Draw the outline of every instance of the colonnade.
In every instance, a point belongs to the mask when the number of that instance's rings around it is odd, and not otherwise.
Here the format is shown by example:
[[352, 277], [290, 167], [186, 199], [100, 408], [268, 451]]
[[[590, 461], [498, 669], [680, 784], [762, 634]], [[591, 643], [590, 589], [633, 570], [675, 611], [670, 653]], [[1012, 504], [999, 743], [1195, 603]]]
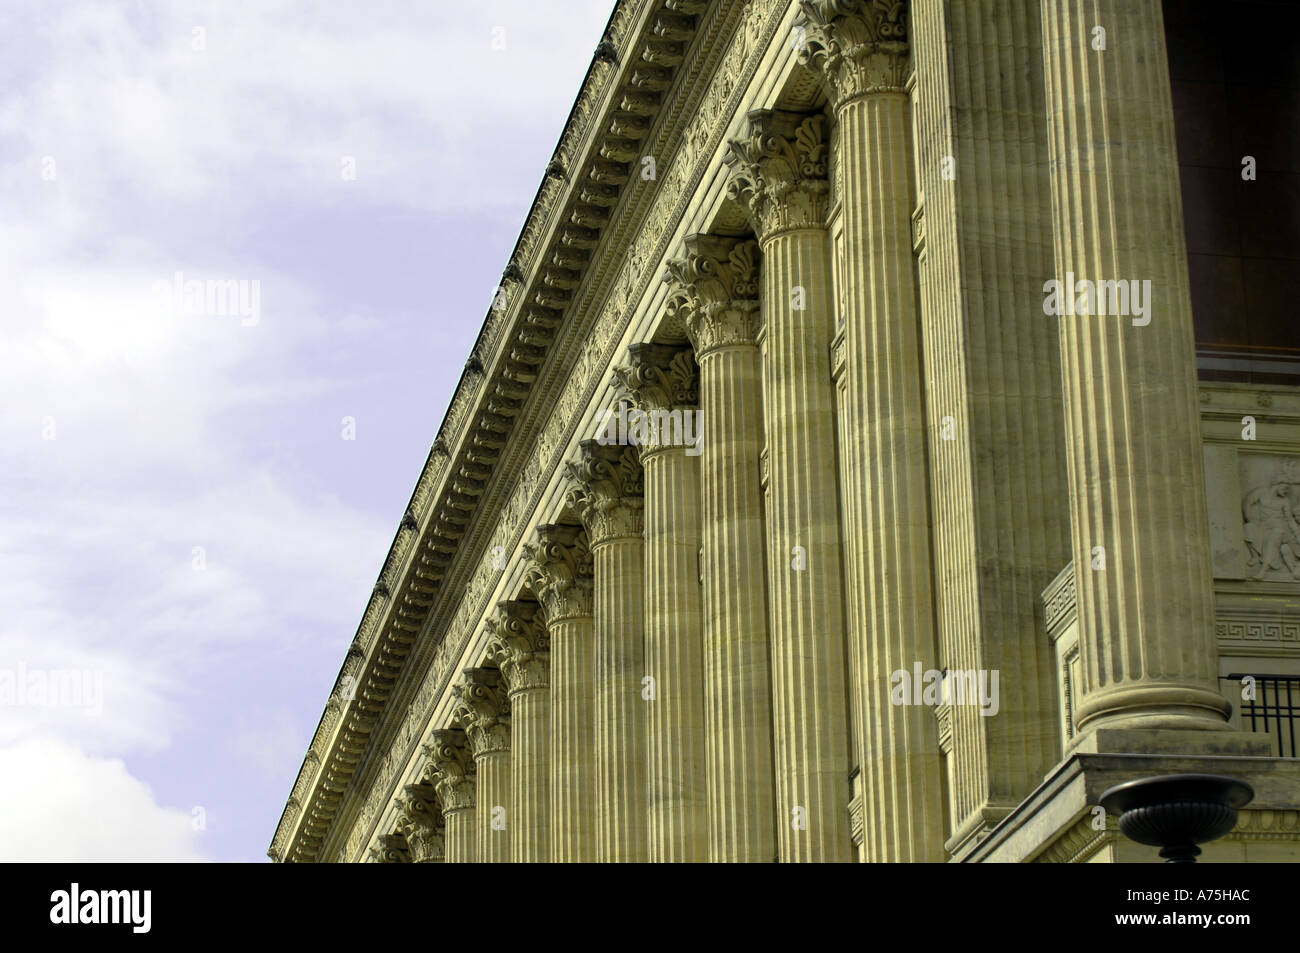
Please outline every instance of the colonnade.
[[[731, 197], [747, 214], [753, 236], [691, 235], [667, 268], [667, 312], [690, 343], [634, 343], [614, 370], [629, 406], [650, 424], [633, 443], [585, 439], [566, 469], [568, 489], [561, 521], [539, 526], [527, 546], [526, 588], [494, 611], [488, 657], [458, 682], [452, 727], [434, 731], [424, 781], [404, 789], [403, 826], [413, 859], [427, 861], [745, 861], [944, 860], [946, 774], [933, 709], [891, 701], [893, 672], [940, 668], [930, 508], [935, 470], [927, 455], [934, 415], [926, 407], [913, 227], [915, 195], [905, 5], [805, 2], [802, 59], [826, 84], [829, 112], [755, 111], [726, 155]], [[1157, 275], [1169, 298], [1154, 331], [1074, 317], [1061, 322], [1074, 562], [1078, 570], [1084, 686], [1079, 725], [1216, 727], [1223, 702], [1213, 690], [1213, 608], [1209, 598], [1203, 486], [1187, 492], [1188, 472], [1200, 473], [1187, 283], [1158, 0], [1099, 0], [1125, 37], [1148, 52], [1090, 60], [1087, 23], [1063, 0], [1042, 0], [1057, 261], [1060, 272]], [[835, 189], [844, 231], [838, 286], [830, 234], [830, 134], [839, 138]], [[849, 829], [850, 774], [861, 773], [863, 828], [860, 855]], [[1091, 553], [1104, 541], [1124, 576], [1088, 573]], [[1175, 519], [1194, 545], [1164, 546], [1149, 533]], [[1101, 161], [1142, 173], [1108, 178], [1108, 190], [1095, 191]], [[1095, 111], [1059, 91], [1087, 87], [1109, 108]], [[835, 337], [843, 335], [843, 369], [831, 366]], [[1165, 380], [1158, 401], [1131, 393]], [[1125, 587], [1146, 589], [1143, 608]]]

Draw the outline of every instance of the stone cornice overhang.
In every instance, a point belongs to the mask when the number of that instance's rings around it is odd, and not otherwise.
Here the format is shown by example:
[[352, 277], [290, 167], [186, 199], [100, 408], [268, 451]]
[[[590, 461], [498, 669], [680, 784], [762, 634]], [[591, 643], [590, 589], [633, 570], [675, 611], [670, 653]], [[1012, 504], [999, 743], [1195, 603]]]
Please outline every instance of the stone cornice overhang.
[[464, 557], [466, 532], [490, 519], [489, 484], [498, 482], [497, 466], [519, 413], [534, 402], [535, 381], [568, 321], [569, 306], [627, 184], [639, 180], [638, 156], [709, 3], [704, 0], [621, 0], [615, 8], [503, 278], [507, 307], [489, 312], [408, 506], [267, 853], [276, 861], [318, 861], [348, 797], [357, 789], [357, 775], [369, 757], [377, 727], [392, 720], [390, 698], [405, 675], [418, 637], [426, 631], [434, 605], [444, 599], [448, 571]]

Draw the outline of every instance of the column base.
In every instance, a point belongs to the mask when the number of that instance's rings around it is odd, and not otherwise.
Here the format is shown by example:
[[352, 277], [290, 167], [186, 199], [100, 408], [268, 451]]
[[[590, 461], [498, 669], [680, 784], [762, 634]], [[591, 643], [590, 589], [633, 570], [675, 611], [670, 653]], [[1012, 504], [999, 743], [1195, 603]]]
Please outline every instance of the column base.
[[1248, 782], [1256, 792], [1254, 800], [1240, 814], [1236, 828], [1223, 838], [1203, 845], [1201, 862], [1300, 862], [1300, 760], [1274, 757], [1276, 740], [1268, 733], [1184, 731], [1101, 728], [1082, 736], [1040, 786], [982, 839], [960, 845], [953, 862], [1109, 862], [1162, 863], [1158, 848], [1141, 845], [1124, 837], [1118, 830], [1118, 818], [1094, 811], [1101, 794], [1113, 785], [1141, 778], [1182, 773], [1226, 775]]
[[1110, 728], [1215, 731], [1233, 731], [1227, 721], [1231, 708], [1230, 703], [1215, 691], [1192, 686], [1143, 683], [1138, 685], [1125, 685], [1085, 696], [1075, 713], [1080, 735]]

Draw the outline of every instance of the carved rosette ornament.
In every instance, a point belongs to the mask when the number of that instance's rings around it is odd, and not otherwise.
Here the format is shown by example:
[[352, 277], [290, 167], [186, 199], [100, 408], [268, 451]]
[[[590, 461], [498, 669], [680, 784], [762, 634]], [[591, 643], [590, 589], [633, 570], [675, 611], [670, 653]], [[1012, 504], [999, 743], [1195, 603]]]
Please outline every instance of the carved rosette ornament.
[[783, 232], [806, 228], [824, 228], [829, 199], [826, 116], [819, 114], [809, 116], [780, 110], [754, 110], [749, 113], [749, 134], [745, 139], [731, 140], [725, 162], [732, 171], [727, 194], [745, 209], [761, 243]]
[[668, 261], [665, 279], [671, 284], [666, 313], [685, 327], [700, 361], [717, 349], [734, 346], [751, 346], [756, 344], [761, 321], [759, 295], [760, 253], [757, 241], [729, 239], [705, 235], [692, 235], [685, 239], [685, 257]]
[[793, 27], [800, 62], [821, 76], [836, 109], [863, 95], [882, 92], [903, 92], [908, 66], [907, 18], [908, 12], [906, 0], [800, 0], [801, 12]]
[[446, 728], [433, 730], [431, 743], [423, 749], [430, 762], [426, 768], [426, 780], [434, 782], [443, 815], [474, 808], [476, 780], [473, 760], [466, 742], [466, 734], [462, 729]]
[[510, 746], [510, 710], [508, 698], [500, 671], [490, 668], [473, 668], [464, 671], [461, 681], [453, 687], [455, 702], [455, 717], [464, 725], [470, 748], [475, 759], [488, 754], [508, 751]]
[[499, 602], [495, 615], [486, 622], [493, 636], [488, 649], [489, 656], [496, 660], [512, 698], [523, 692], [549, 687], [550, 662], [550, 639], [537, 603], [517, 600]]
[[592, 616], [594, 604], [594, 567], [587, 534], [581, 527], [563, 524], [545, 524], [537, 527], [534, 543], [522, 546], [532, 565], [527, 574], [529, 588], [538, 596], [547, 622], [552, 624], [563, 619]]
[[437, 793], [434, 784], [424, 783], [406, 786], [399, 822], [399, 827], [409, 848], [411, 863], [441, 862], [445, 860], [445, 822], [437, 800]]
[[644, 503], [643, 492], [644, 475], [637, 447], [615, 444], [603, 445], [596, 440], [583, 440], [580, 445], [579, 458], [566, 464], [566, 473], [574, 485], [566, 497], [567, 505], [577, 513], [587, 530], [593, 548], [611, 540], [642, 536], [643, 532]]

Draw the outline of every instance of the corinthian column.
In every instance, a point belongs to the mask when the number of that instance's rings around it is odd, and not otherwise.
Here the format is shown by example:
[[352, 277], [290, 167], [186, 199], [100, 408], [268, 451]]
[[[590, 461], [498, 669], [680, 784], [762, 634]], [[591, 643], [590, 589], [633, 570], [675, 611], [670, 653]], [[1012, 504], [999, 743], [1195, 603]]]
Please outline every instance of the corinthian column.
[[476, 860], [475, 797], [476, 776], [474, 772], [474, 762], [466, 743], [465, 732], [460, 729], [434, 729], [431, 743], [423, 749], [429, 761], [426, 771], [426, 780], [434, 784], [445, 821], [445, 858], [447, 863], [472, 863]]
[[511, 716], [511, 759], [512, 807], [509, 819], [511, 857], [514, 862], [546, 862], [550, 855], [550, 725], [551, 715], [549, 639], [536, 602], [508, 601], [499, 604], [495, 618], [489, 622], [494, 634], [489, 653], [497, 662], [508, 687]]
[[645, 720], [642, 681], [645, 674], [643, 635], [643, 600], [644, 570], [642, 469], [634, 446], [602, 445], [593, 439], [581, 442], [579, 460], [568, 464], [567, 473], [575, 485], [568, 495], [568, 506], [579, 514], [588, 532], [594, 561], [595, 591], [595, 755], [597, 860], [604, 862], [639, 862], [647, 859], [645, 767]]
[[776, 811], [773, 771], [771, 679], [765, 589], [765, 534], [759, 464], [763, 433], [760, 357], [756, 339], [760, 322], [758, 294], [759, 251], [756, 242], [693, 235], [686, 240], [686, 258], [669, 262], [667, 279], [672, 283], [669, 308], [681, 318], [694, 344], [700, 368], [702, 427], [701, 484], [706, 752], [710, 861], [767, 862], [776, 860]]
[[826, 118], [766, 110], [749, 113], [749, 137], [731, 143], [727, 161], [733, 171], [728, 193], [747, 210], [763, 251], [763, 296], [766, 320], [766, 353], [763, 371], [770, 499], [767, 515], [770, 628], [779, 855], [782, 861], [849, 861], [852, 847], [848, 816], [850, 752], [836, 450], [836, 395], [831, 375], [830, 348], [835, 322], [829, 239], [825, 226], [828, 196]]
[[594, 678], [593, 567], [586, 534], [580, 527], [560, 524], [539, 525], [534, 543], [524, 547], [533, 564], [529, 572], [529, 586], [541, 604], [551, 648], [551, 739], [550, 743], [551, 861], [578, 862], [595, 860], [595, 828], [593, 819], [594, 783]]
[[461, 680], [453, 689], [456, 699], [455, 716], [463, 724], [476, 767], [477, 781], [477, 861], [482, 864], [510, 861], [508, 828], [510, 821], [508, 806], [511, 800], [510, 729], [510, 712], [508, 698], [498, 670], [489, 668], [465, 669]]
[[906, 3], [853, 0], [803, 0], [796, 36], [804, 41], [800, 59], [824, 79], [838, 127], [843, 224], [845, 307], [845, 401], [840, 437], [846, 497], [844, 523], [848, 624], [858, 674], [855, 741], [863, 786], [864, 854], [871, 861], [934, 861], [944, 858], [941, 768], [935, 717], [928, 707], [890, 704], [892, 673], [938, 667], [932, 600], [924, 399], [911, 228], [914, 198], [906, 73]]
[[437, 801], [437, 792], [433, 783], [406, 785], [401, 818], [399, 825], [408, 845], [411, 863], [440, 863], [445, 861], [445, 822]]
[[649, 425], [646, 443], [641, 444], [645, 500], [645, 672], [655, 681], [647, 710], [647, 782], [649, 858], [652, 862], [704, 862], [708, 857], [702, 615], [698, 562], [701, 539], [698, 430], [698, 370], [691, 349], [652, 344], [631, 345], [628, 365], [614, 370]]
[[[1224, 728], [1228, 705], [1218, 693], [1213, 591], [1197, 398], [1194, 341], [1172, 106], [1160, 0], [1097, 0], [1088, 4], [1044, 0], [1042, 19], [1054, 212], [1056, 277], [1066, 284], [1057, 293], [1065, 400], [1073, 550], [1084, 686], [1076, 714], [1077, 727]], [[1103, 295], [1084, 314], [1086, 283], [1133, 282], [1145, 292], [1145, 315], [1134, 315]]]

